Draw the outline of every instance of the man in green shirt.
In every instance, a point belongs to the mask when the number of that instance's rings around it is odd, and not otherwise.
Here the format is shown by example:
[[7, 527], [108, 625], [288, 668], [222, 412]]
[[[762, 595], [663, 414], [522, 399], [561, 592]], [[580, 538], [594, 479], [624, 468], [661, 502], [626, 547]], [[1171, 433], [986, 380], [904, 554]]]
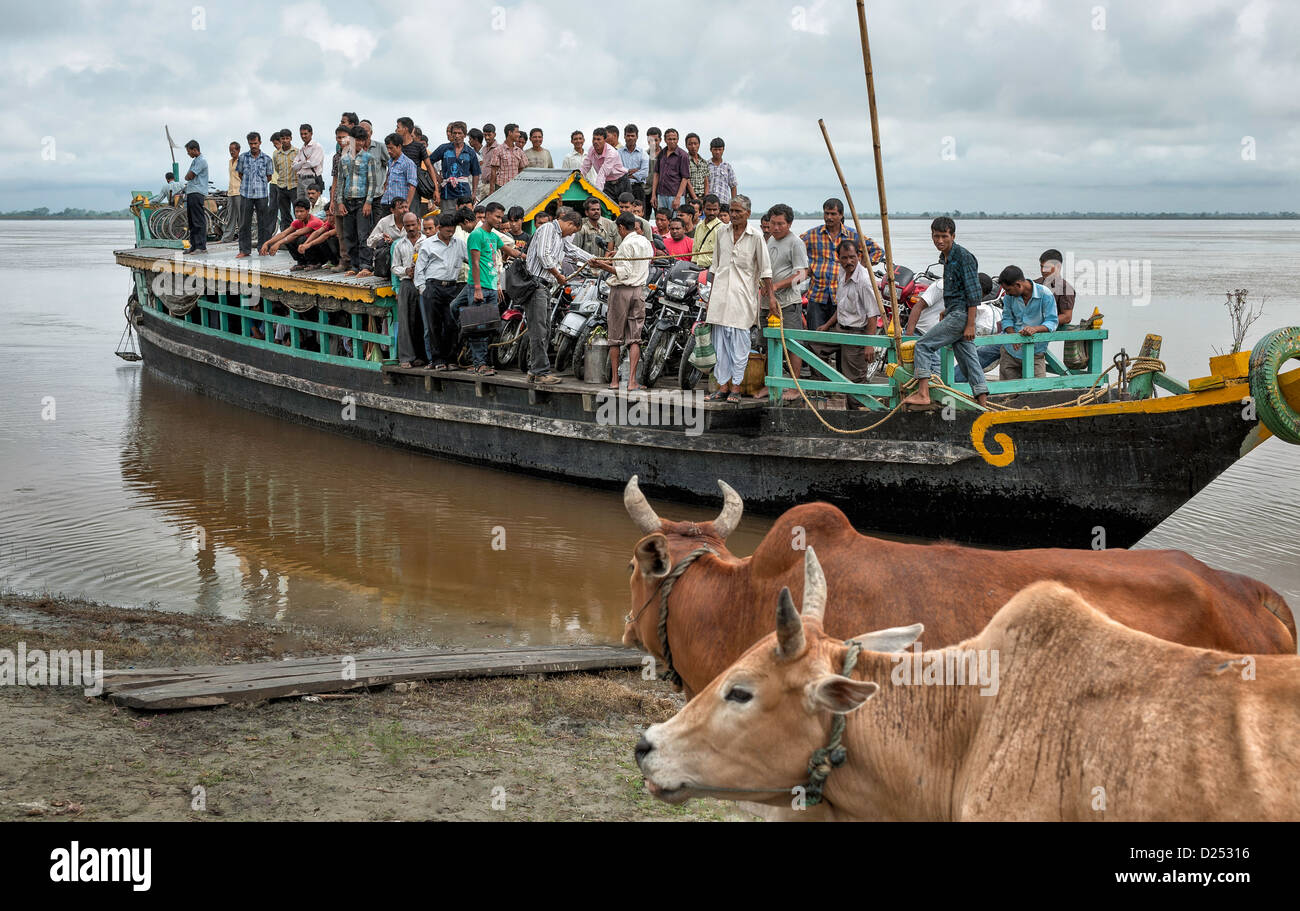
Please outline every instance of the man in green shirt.
[[[512, 245], [504, 245], [496, 230], [503, 220], [505, 209], [499, 202], [491, 202], [486, 205], [483, 221], [470, 233], [466, 244], [469, 255], [469, 281], [452, 304], [452, 315], [458, 321], [462, 306], [497, 305], [498, 276], [493, 264], [495, 255], [500, 252], [505, 259], [523, 255]], [[468, 342], [473, 364], [470, 370], [483, 375], [491, 375], [496, 372], [487, 365], [488, 337], [479, 335], [469, 337]]]

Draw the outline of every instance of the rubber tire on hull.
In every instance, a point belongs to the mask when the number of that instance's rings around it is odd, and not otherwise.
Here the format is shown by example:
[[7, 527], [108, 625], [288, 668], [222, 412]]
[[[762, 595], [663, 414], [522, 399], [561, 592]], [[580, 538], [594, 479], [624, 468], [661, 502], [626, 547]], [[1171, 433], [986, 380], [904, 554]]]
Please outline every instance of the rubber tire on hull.
[[1292, 444], [1300, 444], [1300, 413], [1289, 404], [1280, 387], [1279, 375], [1284, 364], [1292, 358], [1300, 358], [1300, 327], [1287, 327], [1270, 332], [1254, 346], [1249, 359], [1249, 386], [1260, 422], [1279, 439]]

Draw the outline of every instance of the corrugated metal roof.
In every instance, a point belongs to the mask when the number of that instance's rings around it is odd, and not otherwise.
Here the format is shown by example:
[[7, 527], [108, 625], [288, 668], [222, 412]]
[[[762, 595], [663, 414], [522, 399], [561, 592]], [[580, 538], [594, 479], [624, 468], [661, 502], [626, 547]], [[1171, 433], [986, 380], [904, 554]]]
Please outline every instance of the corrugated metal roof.
[[530, 220], [535, 212], [561, 193], [561, 188], [573, 178], [591, 195], [600, 199], [607, 209], [617, 214], [620, 210], [616, 203], [600, 191], [596, 189], [575, 170], [556, 168], [537, 168], [529, 167], [521, 171], [516, 177], [487, 197], [484, 202], [498, 202], [508, 211], [513, 206], [519, 206], [524, 210], [526, 220]]

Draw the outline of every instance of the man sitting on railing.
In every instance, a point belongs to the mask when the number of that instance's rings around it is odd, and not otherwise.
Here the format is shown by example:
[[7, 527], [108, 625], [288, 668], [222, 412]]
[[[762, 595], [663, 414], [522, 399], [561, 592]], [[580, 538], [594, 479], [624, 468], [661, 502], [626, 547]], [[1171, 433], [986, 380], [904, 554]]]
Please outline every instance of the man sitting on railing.
[[[1002, 324], [1004, 333], [1017, 333], [1026, 337], [1055, 330], [1058, 321], [1056, 299], [1049, 288], [1026, 279], [1020, 267], [1012, 265], [1003, 269], [997, 281], [1004, 290]], [[1023, 373], [1021, 345], [1003, 345], [999, 362], [999, 380], [1022, 379]], [[1034, 377], [1046, 377], [1046, 341], [1035, 344]]]
[[955, 224], [950, 217], [940, 216], [931, 223], [932, 239], [945, 265], [944, 298], [945, 309], [942, 319], [916, 343], [914, 359], [915, 375], [919, 383], [918, 389], [901, 402], [905, 405], [930, 406], [930, 379], [941, 349], [950, 345], [970, 380], [976, 400], [982, 407], [986, 404], [988, 391], [973, 342], [977, 309], [982, 297], [976, 258], [962, 246], [955, 244]]

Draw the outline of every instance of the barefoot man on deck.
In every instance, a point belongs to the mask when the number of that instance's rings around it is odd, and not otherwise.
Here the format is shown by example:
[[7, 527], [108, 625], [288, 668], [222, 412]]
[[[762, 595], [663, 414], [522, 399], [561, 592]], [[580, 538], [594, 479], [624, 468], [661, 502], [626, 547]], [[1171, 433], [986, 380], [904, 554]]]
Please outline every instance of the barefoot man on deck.
[[974, 344], [976, 315], [981, 298], [977, 259], [967, 250], [955, 243], [955, 223], [950, 217], [942, 216], [932, 221], [932, 239], [944, 264], [944, 314], [938, 323], [916, 342], [914, 361], [915, 374], [919, 381], [919, 388], [903, 400], [902, 404], [927, 406], [931, 404], [929, 387], [932, 370], [938, 365], [938, 351], [951, 344], [956, 357], [970, 381], [977, 402], [984, 407], [987, 402], [988, 390]]

